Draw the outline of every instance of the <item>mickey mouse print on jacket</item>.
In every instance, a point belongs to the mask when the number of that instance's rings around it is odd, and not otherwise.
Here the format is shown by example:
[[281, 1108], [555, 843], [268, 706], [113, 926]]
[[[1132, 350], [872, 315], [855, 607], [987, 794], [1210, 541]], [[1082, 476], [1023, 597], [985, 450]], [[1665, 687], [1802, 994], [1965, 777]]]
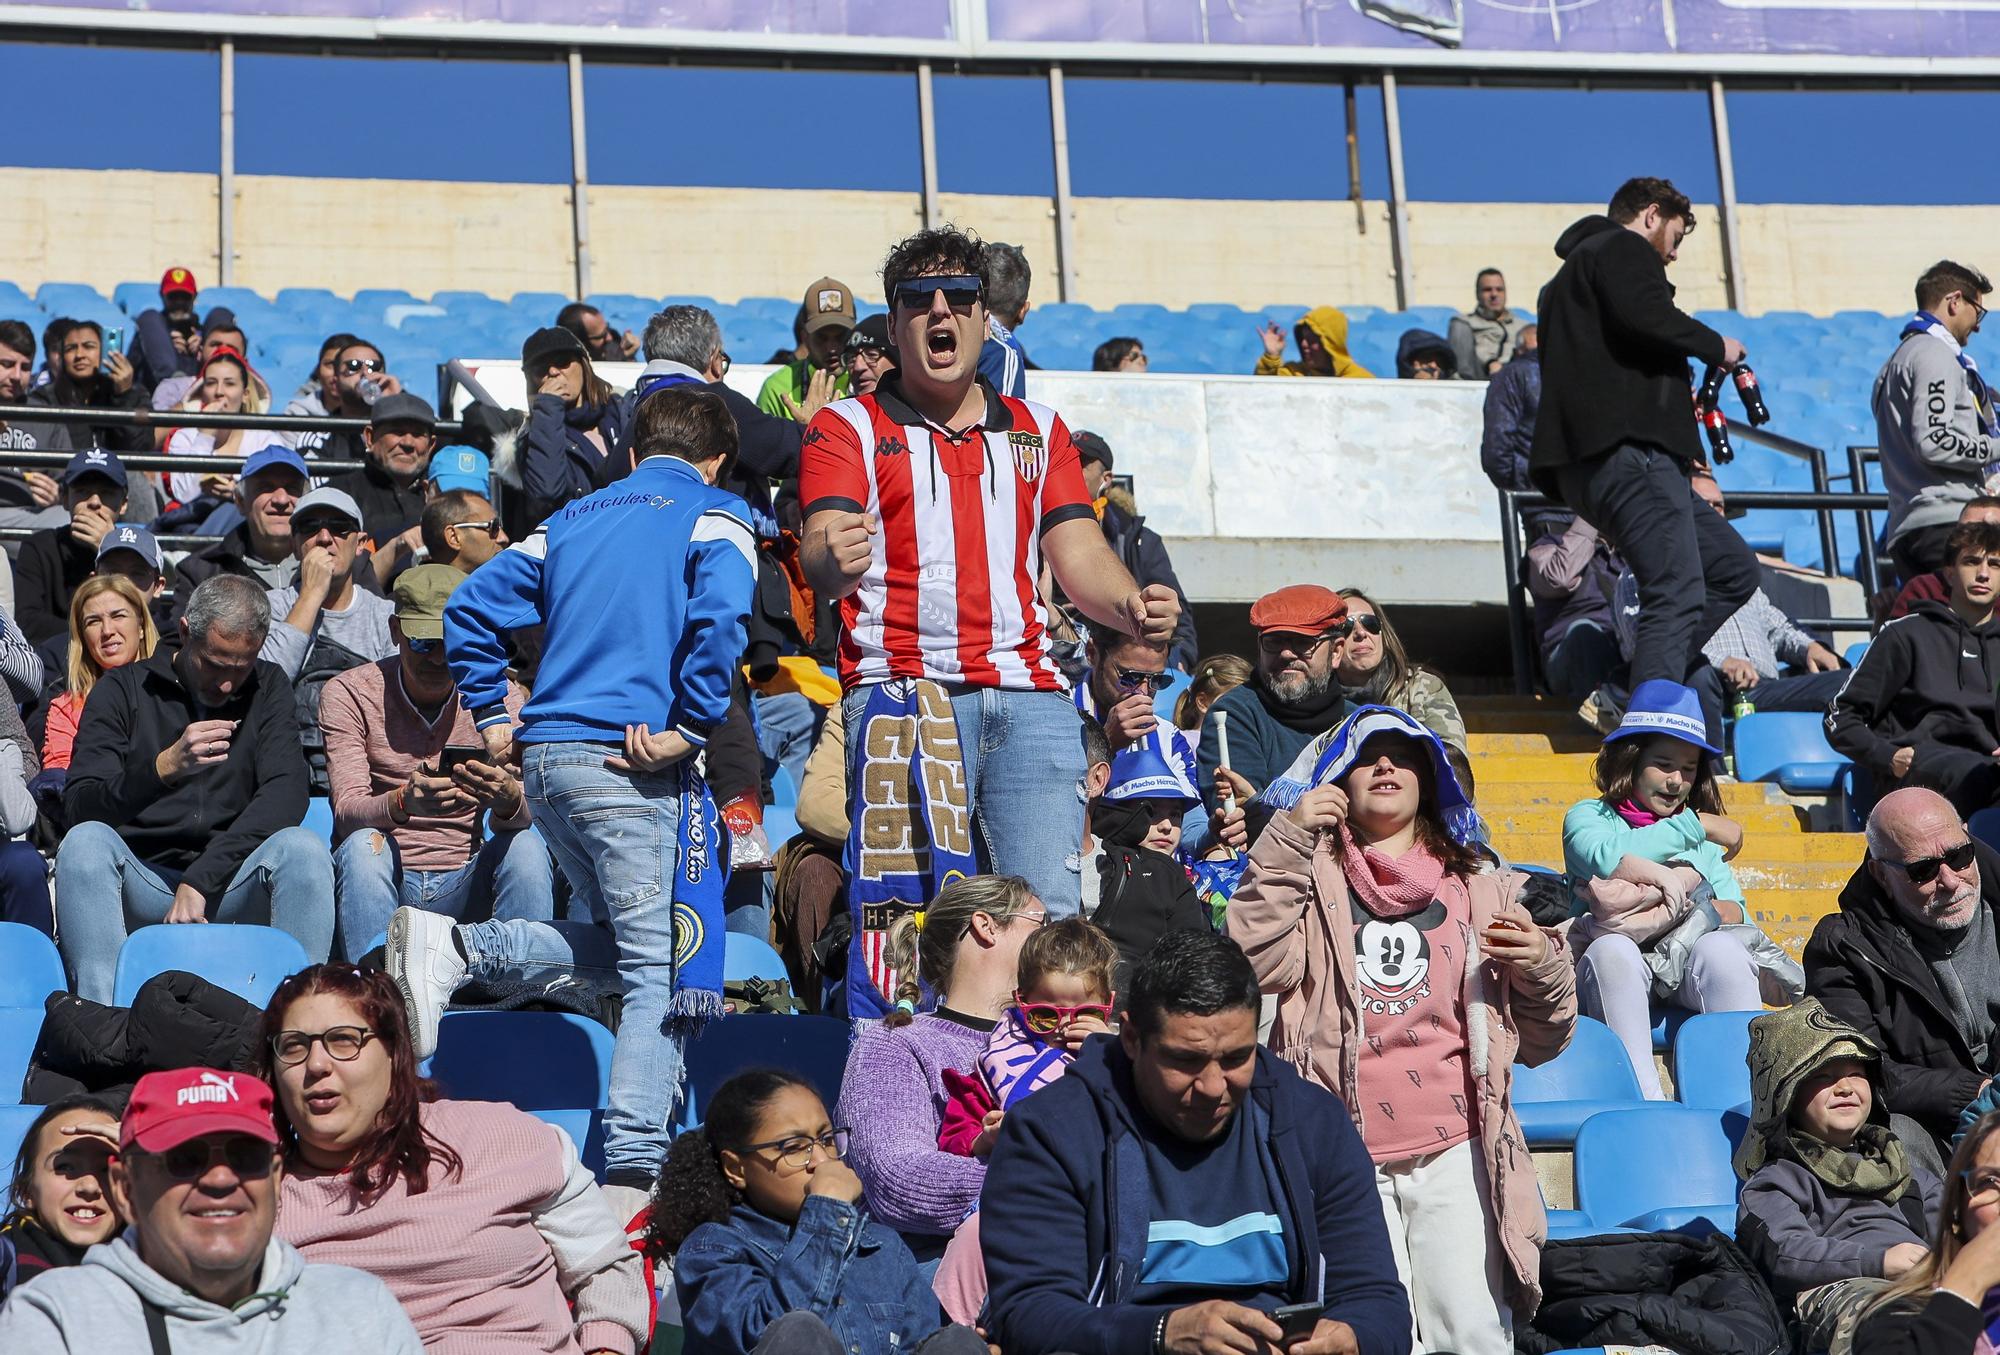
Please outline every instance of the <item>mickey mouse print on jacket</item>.
[[1473, 945], [1470, 898], [1462, 882], [1447, 876], [1434, 900], [1401, 916], [1377, 916], [1356, 896], [1349, 899], [1354, 929], [1357, 994], [1364, 1036], [1357, 1067], [1357, 1095], [1370, 1122], [1367, 1146], [1375, 1162], [1390, 1162], [1436, 1153], [1464, 1142], [1472, 1136], [1463, 995], [1466, 958]]

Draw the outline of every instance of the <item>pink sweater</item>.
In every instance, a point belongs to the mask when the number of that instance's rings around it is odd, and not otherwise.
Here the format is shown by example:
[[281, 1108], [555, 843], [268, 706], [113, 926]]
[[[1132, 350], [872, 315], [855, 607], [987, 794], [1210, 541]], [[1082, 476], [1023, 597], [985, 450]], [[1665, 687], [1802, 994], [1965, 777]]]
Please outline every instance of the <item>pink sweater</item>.
[[[490, 1352], [568, 1355], [605, 1349], [628, 1355], [643, 1345], [649, 1307], [638, 1257], [559, 1130], [507, 1104], [443, 1100], [420, 1107], [424, 1126], [462, 1156], [464, 1171], [451, 1179], [434, 1163], [428, 1189], [413, 1198], [400, 1176], [373, 1205], [359, 1208], [346, 1175], [320, 1174], [301, 1162], [287, 1168], [276, 1230], [311, 1262], [344, 1265], [371, 1272], [387, 1284], [416, 1326], [428, 1355], [486, 1355]], [[579, 1311], [572, 1316], [565, 1288], [573, 1294]]]
[[[327, 682], [321, 696], [320, 723], [325, 737], [330, 798], [334, 812], [336, 844], [357, 830], [373, 829], [393, 836], [406, 870], [444, 871], [462, 868], [479, 845], [478, 814], [471, 810], [446, 818], [411, 818], [407, 824], [395, 825], [389, 813], [391, 798], [419, 762], [433, 762], [446, 746], [482, 747], [472, 717], [453, 694], [434, 724], [427, 723], [403, 693], [399, 655], [341, 673]], [[514, 818], [495, 821], [495, 828], [523, 829], [529, 822], [525, 802]], [[511, 682], [505, 704], [517, 718], [526, 694]]]

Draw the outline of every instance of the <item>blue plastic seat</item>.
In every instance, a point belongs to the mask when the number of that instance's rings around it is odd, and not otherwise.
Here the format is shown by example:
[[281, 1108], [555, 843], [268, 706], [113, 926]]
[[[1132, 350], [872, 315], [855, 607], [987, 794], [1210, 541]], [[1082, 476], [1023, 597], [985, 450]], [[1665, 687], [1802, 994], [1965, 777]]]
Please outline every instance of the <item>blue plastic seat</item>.
[[677, 1124], [682, 1130], [700, 1125], [707, 1101], [730, 1076], [751, 1067], [775, 1067], [801, 1075], [815, 1087], [831, 1114], [836, 1114], [850, 1039], [850, 1024], [833, 1017], [805, 1015], [789, 1016], [760, 1013], [727, 1016], [711, 1022], [686, 1047], [686, 1089]]
[[161, 302], [157, 282], [124, 282], [116, 285], [112, 292], [112, 303], [127, 314], [135, 317], [147, 309], [157, 308]]
[[311, 829], [331, 846], [335, 825], [334, 815], [329, 798], [322, 796], [310, 796], [301, 826]]
[[1859, 665], [1867, 652], [1871, 642], [1867, 640], [1860, 640], [1849, 645], [1843, 653], [1843, 658], [1848, 666], [1855, 667]]
[[[725, 938], [725, 980], [763, 978], [776, 981], [787, 979], [788, 973], [780, 956], [768, 942], [759, 937], [730, 931]], [[772, 839], [774, 847], [779, 840], [773, 835]], [[767, 812], [767, 833], [770, 817]]]
[[792, 805], [772, 805], [765, 809], [763, 822], [768, 842], [774, 852], [800, 832], [796, 815], [796, 803]]
[[2000, 851], [2000, 806], [1993, 806], [1975, 812], [1967, 821], [1968, 832], [1974, 837]]
[[1707, 1013], [1694, 1015], [1681, 1026], [1674, 1040], [1674, 1081], [1677, 1100], [1684, 1105], [1704, 1109], [1723, 1110], [1747, 1106], [1752, 1094], [1747, 1059], [1750, 1038], [1748, 1025], [1760, 1013], [1753, 1011]]
[[1821, 716], [1808, 712], [1756, 712], [1735, 722], [1734, 747], [1736, 774], [1742, 781], [1775, 781], [1789, 794], [1828, 794], [1834, 790], [1850, 760], [1833, 749], [1827, 740]]
[[1707, 1231], [1703, 1221], [1733, 1238], [1738, 1184], [1730, 1159], [1749, 1122], [1740, 1111], [1700, 1109], [1668, 1103], [1649, 1103], [1644, 1106], [1603, 1112], [1585, 1121], [1576, 1139], [1574, 1160], [1577, 1206], [1601, 1231]]
[[64, 991], [67, 987], [63, 965], [55, 943], [41, 931], [21, 923], [0, 922], [0, 1006], [41, 1007], [50, 993]]
[[[577, 1148], [582, 1165], [602, 1182], [605, 1175], [603, 1113], [602, 1109], [568, 1108], [529, 1110], [534, 1117], [563, 1130]], [[629, 1221], [620, 1219], [621, 1226]]]
[[771, 781], [773, 805], [779, 807], [796, 808], [799, 794], [799, 786], [788, 768], [781, 766], [774, 773]]
[[121, 947], [115, 972], [113, 1006], [129, 1007], [141, 986], [155, 975], [174, 970], [194, 973], [238, 995], [262, 1009], [285, 977], [309, 965], [308, 957], [297, 939], [282, 930], [261, 925], [212, 923], [203, 925], [149, 925], [132, 932]]
[[35, 1045], [41, 1029], [45, 1013], [40, 1007], [0, 1007], [0, 1105], [16, 1104], [20, 1101], [23, 1084]]
[[115, 311], [116, 307], [91, 285], [72, 282], [46, 282], [38, 287], [34, 296], [36, 303], [51, 314], [80, 316], [100, 313], [107, 310]]
[[0, 1161], [11, 1165], [17, 1158], [28, 1129], [44, 1108], [39, 1105], [11, 1105], [0, 1105]]
[[1192, 675], [1173, 669], [1168, 675], [1168, 683], [1155, 695], [1154, 712], [1159, 719], [1171, 722], [1182, 693], [1192, 685]]
[[1605, 1024], [1587, 1017], [1578, 1017], [1570, 1046], [1554, 1059], [1535, 1068], [1517, 1064], [1513, 1071], [1512, 1103], [1529, 1147], [1565, 1147], [1576, 1141], [1581, 1126], [1595, 1113], [1644, 1105], [1639, 1083], [1623, 1046]]
[[452, 1011], [442, 1018], [430, 1070], [448, 1096], [463, 1099], [506, 1101], [525, 1111], [602, 1109], [607, 1103], [614, 1035], [604, 1024], [576, 1014], [550, 1011]]

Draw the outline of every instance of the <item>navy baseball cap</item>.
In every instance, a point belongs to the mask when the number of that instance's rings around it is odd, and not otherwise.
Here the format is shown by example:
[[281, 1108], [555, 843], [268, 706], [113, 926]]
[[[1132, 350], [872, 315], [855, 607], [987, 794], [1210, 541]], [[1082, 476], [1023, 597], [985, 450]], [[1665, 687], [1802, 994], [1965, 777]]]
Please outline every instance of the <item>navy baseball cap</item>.
[[156, 572], [163, 571], [163, 555], [155, 537], [146, 527], [136, 524], [119, 523], [115, 525], [105, 536], [95, 557], [100, 564], [106, 556], [118, 551], [130, 551], [140, 555]]
[[83, 477], [93, 475], [112, 480], [122, 490], [128, 487], [127, 474], [119, 458], [103, 448], [94, 447], [75, 453], [59, 479], [61, 484], [68, 485]]
[[244, 462], [239, 473], [239, 480], [245, 480], [266, 469], [280, 467], [292, 470], [303, 480], [310, 479], [308, 467], [303, 457], [293, 448], [278, 443], [264, 447], [252, 453]]

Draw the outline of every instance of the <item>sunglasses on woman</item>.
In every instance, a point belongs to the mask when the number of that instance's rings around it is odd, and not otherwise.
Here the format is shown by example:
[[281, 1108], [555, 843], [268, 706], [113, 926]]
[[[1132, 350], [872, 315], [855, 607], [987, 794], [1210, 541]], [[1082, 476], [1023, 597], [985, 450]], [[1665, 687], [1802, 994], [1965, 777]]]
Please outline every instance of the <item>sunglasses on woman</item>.
[[1942, 868], [1947, 866], [1956, 873], [1962, 873], [1971, 867], [1975, 858], [1974, 843], [1969, 839], [1937, 856], [1904, 862], [1885, 862], [1905, 873], [1912, 882], [1919, 885], [1927, 884], [1936, 879]]
[[1039, 1035], [1049, 1035], [1059, 1031], [1082, 1017], [1093, 1017], [1108, 1024], [1112, 1008], [1110, 1003], [1091, 1003], [1068, 1005], [1025, 1001], [1017, 991], [1014, 1002], [1024, 1024], [1032, 1032]]
[[1383, 631], [1383, 624], [1378, 614], [1353, 614], [1348, 618], [1351, 626], [1358, 627], [1373, 636], [1379, 637]]

